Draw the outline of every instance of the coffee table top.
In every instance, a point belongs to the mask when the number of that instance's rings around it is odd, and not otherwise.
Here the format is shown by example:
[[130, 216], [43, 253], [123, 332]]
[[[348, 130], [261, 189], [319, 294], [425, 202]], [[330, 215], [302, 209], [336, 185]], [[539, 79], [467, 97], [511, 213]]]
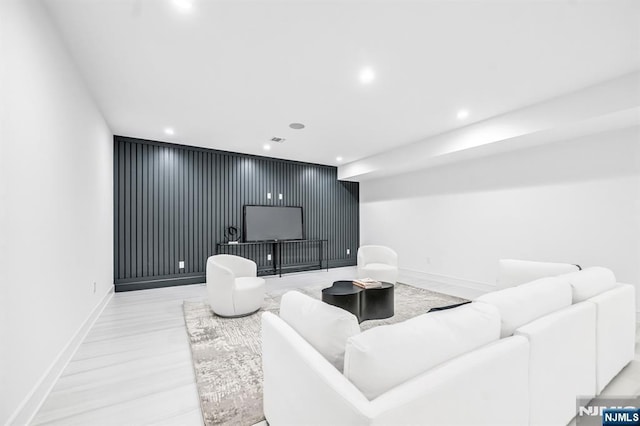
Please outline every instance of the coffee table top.
[[393, 284], [388, 282], [382, 282], [382, 287], [378, 287], [374, 288], [366, 289], [353, 284], [352, 280], [341, 280], [339, 281], [335, 281], [332, 286], [324, 289], [322, 291], [323, 294], [339, 295], [343, 295], [356, 294], [362, 291], [367, 290], [372, 290], [387, 289], [393, 287]]

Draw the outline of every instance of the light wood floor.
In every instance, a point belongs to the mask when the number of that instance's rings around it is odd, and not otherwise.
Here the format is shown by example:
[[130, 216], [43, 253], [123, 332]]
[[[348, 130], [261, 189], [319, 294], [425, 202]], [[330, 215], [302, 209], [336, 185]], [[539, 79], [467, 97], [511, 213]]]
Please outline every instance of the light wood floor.
[[[206, 299], [206, 288], [203, 284], [168, 288], [116, 293], [63, 373], [34, 419], [33, 424], [80, 425], [137, 425], [146, 424], [169, 425], [202, 425], [202, 420], [182, 308], [183, 301]], [[327, 283], [344, 278], [349, 279], [355, 277], [355, 267], [285, 275], [281, 278], [267, 277], [267, 291]]]
[[[63, 373], [34, 419], [33, 424], [68, 425], [201, 425], [202, 423], [190, 352], [183, 317], [182, 306], [183, 300], [199, 300], [207, 297], [204, 284], [176, 287], [120, 293], [116, 293]], [[355, 276], [355, 267], [286, 275], [267, 278], [267, 291], [281, 290], [331, 282], [338, 279], [349, 279]], [[609, 386], [619, 395], [640, 394], [640, 350], [636, 345], [636, 363], [626, 368]], [[400, 281], [441, 292], [472, 299], [484, 292], [434, 283], [409, 277], [401, 277]]]

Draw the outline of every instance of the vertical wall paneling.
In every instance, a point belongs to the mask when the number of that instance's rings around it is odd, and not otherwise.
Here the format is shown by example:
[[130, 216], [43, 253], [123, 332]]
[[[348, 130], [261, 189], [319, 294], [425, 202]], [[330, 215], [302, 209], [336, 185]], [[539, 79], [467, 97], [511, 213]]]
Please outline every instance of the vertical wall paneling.
[[[226, 227], [235, 225], [242, 232], [243, 206], [249, 204], [303, 206], [304, 230], [306, 239], [327, 239], [328, 267], [355, 265], [359, 236], [359, 183], [338, 181], [336, 167], [281, 160], [115, 136], [114, 143], [114, 270], [116, 291], [120, 291], [205, 282], [206, 258], [216, 253], [216, 243], [224, 241]], [[304, 270], [317, 266], [319, 243], [310, 242], [283, 245], [281, 256], [290, 271]], [[256, 260], [260, 274], [271, 273], [276, 255], [269, 244], [255, 246], [224, 247], [224, 251]], [[183, 270], [178, 267], [180, 261], [186, 262]]]

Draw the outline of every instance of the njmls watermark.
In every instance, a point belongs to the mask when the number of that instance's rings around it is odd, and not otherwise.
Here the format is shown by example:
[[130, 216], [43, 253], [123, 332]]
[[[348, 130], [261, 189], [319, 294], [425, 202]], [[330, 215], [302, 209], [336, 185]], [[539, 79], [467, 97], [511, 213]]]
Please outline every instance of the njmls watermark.
[[636, 397], [605, 397], [601, 396], [593, 399], [581, 398], [577, 398], [577, 405], [576, 426], [640, 426], [640, 396]]

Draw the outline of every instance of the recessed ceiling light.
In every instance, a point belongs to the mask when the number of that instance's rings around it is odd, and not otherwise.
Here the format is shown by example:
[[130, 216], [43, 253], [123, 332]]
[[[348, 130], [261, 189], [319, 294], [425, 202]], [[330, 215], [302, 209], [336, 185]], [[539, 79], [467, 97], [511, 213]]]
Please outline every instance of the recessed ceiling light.
[[164, 132], [166, 133], [164, 134], [170, 135], [174, 135], [174, 133], [175, 133], [173, 128], [168, 128], [170, 127], [166, 128], [165, 128]]
[[336, 161], [340, 162], [343, 161], [343, 157], [339, 156], [337, 158], [336, 156]]
[[360, 79], [363, 84], [368, 84], [372, 82], [375, 78], [375, 74], [373, 70], [369, 67], [366, 67], [361, 70], [360, 75]]
[[263, 147], [264, 150], [269, 151], [271, 148], [272, 147], [268, 144], [265, 144]]
[[469, 111], [467, 110], [459, 110], [457, 113], [457, 118], [463, 120], [461, 119], [466, 119], [469, 115]]
[[298, 130], [306, 128], [305, 127], [305, 125], [301, 123], [291, 123], [289, 126], [290, 128]]
[[173, 3], [177, 9], [183, 12], [188, 12], [192, 10], [193, 6], [193, 0], [173, 0]]

